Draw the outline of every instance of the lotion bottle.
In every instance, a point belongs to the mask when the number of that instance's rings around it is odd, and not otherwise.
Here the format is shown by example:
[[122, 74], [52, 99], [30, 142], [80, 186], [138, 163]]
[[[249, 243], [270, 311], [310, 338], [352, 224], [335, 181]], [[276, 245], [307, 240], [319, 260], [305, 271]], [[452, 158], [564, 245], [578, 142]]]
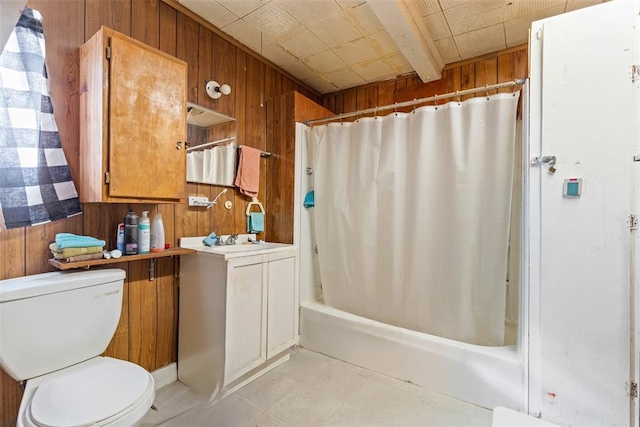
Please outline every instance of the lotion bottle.
[[150, 220], [148, 216], [148, 211], [143, 211], [142, 216], [139, 221], [138, 228], [138, 237], [139, 241], [138, 252], [140, 254], [148, 254], [150, 251], [150, 238], [151, 234], [150, 225]]
[[154, 215], [151, 225], [150, 248], [150, 252], [154, 253], [163, 252], [165, 246], [164, 239], [164, 228], [161, 214], [159, 213]]

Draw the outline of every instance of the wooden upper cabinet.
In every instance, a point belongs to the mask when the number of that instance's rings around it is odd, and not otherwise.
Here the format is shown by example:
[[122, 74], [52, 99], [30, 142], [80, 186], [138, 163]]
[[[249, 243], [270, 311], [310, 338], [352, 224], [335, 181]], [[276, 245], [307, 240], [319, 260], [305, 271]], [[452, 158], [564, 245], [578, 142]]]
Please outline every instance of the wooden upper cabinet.
[[108, 28], [103, 26], [81, 49], [80, 134], [80, 175], [79, 190], [81, 202], [141, 203], [146, 202], [167, 203], [184, 201], [186, 196], [186, 121], [187, 67], [185, 62]]

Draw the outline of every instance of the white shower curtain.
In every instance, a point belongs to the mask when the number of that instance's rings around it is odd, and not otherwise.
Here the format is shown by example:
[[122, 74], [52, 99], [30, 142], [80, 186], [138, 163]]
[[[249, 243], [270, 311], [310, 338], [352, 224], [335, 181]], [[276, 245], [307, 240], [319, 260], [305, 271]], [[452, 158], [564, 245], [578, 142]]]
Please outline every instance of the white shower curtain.
[[411, 113], [394, 113], [382, 118], [365, 118], [353, 123], [335, 123], [311, 128], [308, 135], [314, 170], [316, 235], [325, 303], [342, 310], [386, 323], [473, 344], [501, 346], [504, 338], [505, 296], [517, 94], [509, 93], [451, 103], [437, 107], [422, 107]]
[[234, 182], [236, 174], [237, 152], [238, 146], [234, 144], [228, 144], [213, 147], [202, 151], [195, 151], [187, 153], [187, 181], [192, 182], [225, 186], [234, 186]]

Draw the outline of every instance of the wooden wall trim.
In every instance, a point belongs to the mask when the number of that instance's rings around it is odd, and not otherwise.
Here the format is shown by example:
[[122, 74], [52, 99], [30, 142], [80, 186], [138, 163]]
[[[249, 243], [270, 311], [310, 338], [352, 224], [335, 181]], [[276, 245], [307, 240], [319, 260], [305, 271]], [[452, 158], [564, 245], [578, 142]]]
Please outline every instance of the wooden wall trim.
[[[442, 73], [442, 78], [433, 82], [423, 83], [416, 74], [405, 75], [392, 80], [352, 88], [323, 96], [323, 106], [337, 114], [347, 113], [372, 107], [380, 107], [411, 100], [449, 93], [496, 83], [509, 81], [519, 78], [528, 76], [528, 51], [526, 45], [522, 45], [472, 59], [458, 62], [445, 67]], [[498, 90], [492, 90], [488, 93], [504, 92], [512, 89], [507, 88]], [[413, 107], [398, 108], [398, 111], [410, 111]], [[477, 95], [461, 96], [462, 101]], [[378, 113], [384, 115], [393, 110]], [[345, 120], [354, 120], [349, 118]]]
[[520, 45], [487, 54], [481, 56], [468, 59], [449, 64], [444, 67], [442, 71], [446, 71], [455, 68], [489, 59], [493, 59], [504, 55], [519, 51], [529, 49], [527, 44]]
[[[330, 97], [334, 97], [339, 94], [345, 94], [383, 85], [396, 85], [396, 90], [401, 89], [405, 89], [410, 86], [418, 84], [437, 84], [440, 80], [426, 83], [422, 82], [415, 72], [403, 74], [395, 78], [378, 82], [370, 83], [322, 95], [323, 99]], [[459, 68], [464, 66], [468, 66], [482, 61], [495, 58], [528, 49], [527, 44], [521, 45], [505, 49], [478, 57], [460, 61], [446, 65], [443, 69], [441, 79], [446, 79], [446, 72], [450, 70]], [[398, 88], [397, 82], [406, 82], [406, 84], [401, 84]], [[381, 103], [377, 105], [386, 105]], [[528, 76], [518, 76], [520, 77], [527, 77]], [[401, 102], [397, 100], [393, 102]]]
[[269, 241], [288, 243], [293, 243], [294, 231], [294, 204], [295, 196], [294, 192], [295, 170], [295, 123], [315, 118], [332, 116], [332, 112], [297, 92], [290, 92], [273, 98], [267, 101], [266, 148], [272, 155], [267, 164], [267, 178], [269, 187], [278, 190], [267, 192], [266, 205], [270, 207], [265, 218], [265, 238]]
[[318, 97], [322, 97], [321, 94], [288, 72], [259, 54], [218, 28], [189, 9], [175, 0], [163, 0], [161, 1], [172, 7], [181, 13], [189, 17], [214, 33], [221, 38], [230, 43], [239, 49], [280, 73]]

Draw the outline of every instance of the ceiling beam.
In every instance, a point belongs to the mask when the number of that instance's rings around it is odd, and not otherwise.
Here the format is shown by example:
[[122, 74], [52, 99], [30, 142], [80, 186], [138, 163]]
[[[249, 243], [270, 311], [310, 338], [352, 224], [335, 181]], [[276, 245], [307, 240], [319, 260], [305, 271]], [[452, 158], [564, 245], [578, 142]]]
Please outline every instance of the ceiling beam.
[[417, 24], [421, 17], [417, 14], [417, 9], [410, 6], [411, 1], [407, 2], [403, 0], [366, 0], [371, 9], [391, 36], [404, 56], [414, 69], [423, 82], [435, 81], [441, 78], [441, 72], [445, 64], [425, 26]]

